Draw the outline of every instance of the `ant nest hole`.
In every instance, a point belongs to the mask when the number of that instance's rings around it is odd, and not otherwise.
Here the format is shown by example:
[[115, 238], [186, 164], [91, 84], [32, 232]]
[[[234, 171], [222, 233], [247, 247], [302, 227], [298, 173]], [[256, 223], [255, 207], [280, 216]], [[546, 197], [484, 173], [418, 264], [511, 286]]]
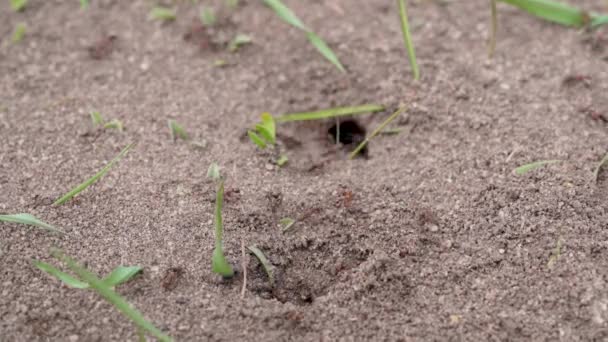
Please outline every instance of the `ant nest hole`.
[[[330, 126], [330, 127], [327, 131], [332, 143], [340, 143], [349, 152], [355, 149], [359, 144], [365, 140], [366, 136], [366, 130], [364, 126], [360, 124], [355, 120], [349, 119], [351, 120], [339, 121]], [[365, 145], [357, 156], [368, 157], [368, 149]]]

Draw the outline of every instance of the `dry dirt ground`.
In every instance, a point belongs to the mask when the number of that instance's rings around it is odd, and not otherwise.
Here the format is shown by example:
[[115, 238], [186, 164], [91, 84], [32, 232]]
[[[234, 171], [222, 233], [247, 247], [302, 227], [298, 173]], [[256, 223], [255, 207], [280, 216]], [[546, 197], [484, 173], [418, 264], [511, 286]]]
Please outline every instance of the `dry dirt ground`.
[[[11, 224], [0, 223], [0, 341], [133, 341], [137, 339], [135, 326], [92, 291], [70, 289], [32, 266], [33, 258], [50, 262], [49, 249], [56, 245], [101, 276], [118, 265], [142, 265], [144, 272], [117, 291], [167, 334], [179, 341], [467, 340], [471, 341], [608, 340], [608, 176], [594, 181], [593, 170], [608, 149], [608, 73], [606, 31], [592, 34], [548, 24], [506, 6], [499, 6], [500, 26], [496, 57], [488, 61], [486, 43], [490, 14], [486, 1], [421, 1], [410, 4], [412, 26], [422, 73], [421, 82], [412, 81], [392, 1], [290, 1], [286, 2], [333, 47], [349, 71], [343, 75], [317, 54], [300, 33], [281, 22], [259, 1], [244, 1], [237, 11], [220, 13], [219, 26], [209, 33], [193, 27], [199, 6], [181, 1], [176, 22], [163, 24], [146, 20], [153, 2], [99, 0], [84, 12], [75, 1], [31, 1], [25, 12], [14, 14], [4, 0], [0, 5], [0, 213], [29, 212], [67, 231], [62, 236]], [[370, 144], [368, 157], [348, 162], [326, 137], [330, 122], [280, 125], [280, 144], [290, 161], [283, 169], [272, 164], [272, 155], [258, 151], [243, 135], [264, 110], [275, 114], [365, 103], [380, 103], [390, 108], [384, 113], [359, 117], [368, 132], [402, 102], [410, 109], [393, 125], [403, 129], [400, 135], [382, 135]], [[215, 160], [227, 176], [225, 250], [231, 263], [240, 269], [242, 242], [262, 249], [275, 267], [277, 285], [271, 288], [254, 257], [248, 260], [249, 280], [245, 297], [240, 298], [241, 276], [225, 282], [212, 273], [214, 183], [206, 178], [207, 167]], [[56, 198], [93, 174], [130, 142], [138, 144], [104, 179], [61, 207], [50, 205]], [[177, 119], [204, 148], [170, 140], [166, 119]], [[125, 131], [93, 129], [89, 116], [92, 109], [124, 123]], [[250, 34], [255, 42], [232, 54], [221, 45], [238, 32]], [[563, 161], [518, 177], [513, 171], [517, 166], [541, 159], [559, 159]], [[27, 23], [27, 33], [21, 44], [10, 44], [11, 29], [19, 22]], [[282, 233], [277, 222], [286, 216], [301, 219], [290, 233]], [[589, 9], [606, 10], [601, 1], [576, 1]], [[229, 63], [224, 67], [213, 66], [219, 58]]]

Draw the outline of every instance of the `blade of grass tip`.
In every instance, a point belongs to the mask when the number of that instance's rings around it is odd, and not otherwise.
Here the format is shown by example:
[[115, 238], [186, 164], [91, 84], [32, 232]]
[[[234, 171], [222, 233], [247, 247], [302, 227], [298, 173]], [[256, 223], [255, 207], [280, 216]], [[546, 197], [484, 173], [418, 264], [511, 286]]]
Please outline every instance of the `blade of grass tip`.
[[276, 122], [287, 122], [298, 121], [315, 120], [331, 118], [342, 116], [361, 114], [383, 111], [385, 107], [379, 105], [370, 104], [366, 105], [349, 107], [339, 107], [333, 108], [310, 112], [289, 113], [275, 118]]
[[410, 32], [408, 19], [407, 14], [407, 10], [405, 0], [397, 0], [399, 8], [399, 13], [401, 22], [401, 26], [404, 42], [408, 53], [410, 64], [412, 68], [414, 77], [415, 80], [419, 80], [419, 71], [416, 58], [415, 50], [411, 36]]
[[65, 284], [70, 287], [78, 289], [85, 289], [90, 288], [88, 284], [77, 279], [68, 274], [63, 272], [51, 265], [40, 261], [34, 260], [34, 265], [39, 269], [58, 279]]
[[550, 0], [497, 0], [514, 6], [515, 6], [533, 15], [548, 21], [567, 26], [580, 27], [588, 24], [588, 15], [582, 10], [566, 4]]
[[488, 53], [489, 58], [492, 58], [494, 55], [496, 46], [497, 32], [498, 21], [497, 18], [497, 7], [496, 0], [490, 0], [491, 14], [491, 29], [489, 42]]
[[313, 32], [309, 31], [307, 33], [307, 38], [316, 49], [329, 61], [337, 68], [342, 72], [347, 72], [343, 66], [339, 60], [337, 56], [324, 40]]
[[600, 162], [597, 166], [594, 171], [594, 179], [596, 183], [598, 180], [601, 169], [607, 164], [608, 164], [608, 153], [607, 153]]
[[353, 150], [349, 156], [349, 159], [354, 159], [361, 150], [377, 135], [392, 121], [406, 110], [407, 106], [402, 106], [377, 127], [370, 135]]
[[118, 266], [107, 276], [103, 278], [103, 282], [107, 285], [113, 287], [124, 283], [128, 281], [138, 274], [144, 270], [138, 266]]
[[522, 175], [528, 172], [539, 168], [543, 166], [556, 163], [561, 162], [561, 160], [541, 160], [543, 161], [539, 161], [523, 165], [515, 169], [515, 173], [519, 175]]
[[215, 246], [212, 258], [212, 271], [226, 278], [230, 278], [235, 275], [232, 266], [227, 261], [224, 256], [222, 243], [223, 239], [223, 225], [222, 214], [224, 190], [224, 182], [222, 179], [218, 186], [216, 196], [215, 217], [214, 221], [215, 225]]
[[76, 261], [64, 254], [58, 251], [54, 251], [52, 255], [66, 264], [66, 265], [94, 290], [123, 314], [130, 319], [140, 328], [146, 331], [161, 341], [165, 342], [172, 341], [171, 337], [165, 334], [148, 321], [145, 318], [139, 311], [134, 308], [122, 297], [100, 279], [84, 267], [79, 265]]
[[53, 205], [60, 205], [66, 202], [100, 179], [103, 176], [111, 169], [114, 164], [124, 157], [129, 150], [135, 143], [131, 143], [124, 148], [119, 154], [102, 169], [96, 174], [67, 193], [54, 202]]
[[0, 221], [14, 223], [16, 223], [33, 226], [47, 230], [52, 232], [65, 233], [64, 232], [49, 224], [40, 220], [36, 217], [30, 214], [24, 213], [17, 214], [5, 215], [0, 215]]
[[104, 121], [104, 120], [101, 115], [98, 111], [93, 111], [91, 112], [90, 113], [91, 119], [94, 126], [103, 125]]
[[608, 15], [600, 15], [602, 16], [597, 16], [593, 17], [591, 24], [591, 28], [595, 28], [602, 25], [608, 24]]
[[251, 253], [258, 259], [267, 275], [271, 286], [274, 286], [274, 278], [272, 265], [261, 250], [255, 246], [249, 246], [248, 248]]
[[283, 20], [293, 26], [301, 30], [305, 31], [309, 31], [308, 29], [296, 15], [293, 11], [286, 6], [279, 0], [264, 0], [264, 3], [268, 6]]

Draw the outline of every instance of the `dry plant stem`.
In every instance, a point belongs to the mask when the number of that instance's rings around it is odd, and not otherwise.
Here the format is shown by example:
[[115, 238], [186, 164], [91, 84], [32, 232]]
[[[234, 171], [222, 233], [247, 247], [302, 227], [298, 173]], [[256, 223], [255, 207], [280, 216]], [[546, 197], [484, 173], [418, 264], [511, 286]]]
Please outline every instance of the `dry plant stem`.
[[497, 19], [497, 9], [496, 0], [490, 0], [491, 10], [491, 30], [489, 44], [489, 50], [488, 52], [489, 58], [492, 58], [495, 52], [496, 45], [497, 27], [498, 26]]
[[357, 155], [363, 148], [364, 146], [368, 144], [370, 140], [380, 133], [385, 127], [397, 117], [405, 111], [407, 107], [404, 105], [396, 111], [381, 124], [367, 137], [366, 137], [364, 141], [359, 144], [355, 150], [353, 150], [349, 156], [349, 159], [354, 159]]
[[241, 291], [241, 298], [244, 298], [246, 290], [247, 280], [247, 264], [246, 260], [247, 256], [245, 249], [245, 245], [243, 240], [241, 238], [241, 245], [242, 259], [243, 279], [243, 283]]

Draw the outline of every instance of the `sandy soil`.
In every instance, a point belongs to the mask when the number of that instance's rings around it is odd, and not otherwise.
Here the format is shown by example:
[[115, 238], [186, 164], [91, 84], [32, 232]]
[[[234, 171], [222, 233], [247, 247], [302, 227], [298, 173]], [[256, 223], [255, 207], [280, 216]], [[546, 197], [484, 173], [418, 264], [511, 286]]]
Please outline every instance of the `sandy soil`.
[[[349, 71], [342, 75], [320, 57], [299, 32], [286, 26], [258, 1], [247, 1], [234, 13], [223, 13], [211, 37], [191, 28], [199, 10], [189, 2], [180, 2], [177, 22], [164, 24], [146, 21], [152, 2], [99, 0], [82, 12], [77, 1], [33, 1], [24, 13], [14, 14], [5, 2], [0, 3], [0, 169], [0, 213], [30, 212], [68, 232], [59, 236], [15, 225], [0, 224], [0, 341], [135, 341], [135, 326], [93, 292], [69, 289], [32, 266], [32, 259], [50, 261], [49, 248], [56, 245], [100, 275], [119, 265], [142, 265], [144, 273], [117, 290], [164, 332], [181, 341], [467, 340], [471, 341], [608, 340], [608, 178], [605, 172], [596, 185], [592, 172], [607, 150], [608, 80], [606, 30], [601, 37], [545, 23], [501, 5], [498, 50], [492, 62], [486, 56], [489, 9], [484, 1], [414, 2], [409, 8], [423, 79], [416, 83], [411, 78], [392, 4], [379, 0], [285, 1], [312, 27], [331, 44]], [[264, 110], [274, 114], [376, 102], [392, 109], [405, 102], [410, 110], [394, 125], [404, 129], [400, 135], [379, 137], [370, 144], [368, 157], [348, 162], [326, 137], [331, 122], [280, 125], [281, 144], [290, 161], [284, 169], [273, 165], [270, 154], [257, 151], [243, 135]], [[224, 282], [210, 271], [213, 233], [214, 184], [205, 177], [208, 165], [214, 161], [221, 165], [227, 180], [225, 248], [229, 260], [240, 269], [241, 241], [261, 248], [276, 268], [276, 287], [271, 288], [255, 258], [248, 261], [249, 281], [245, 298], [240, 298], [241, 276]], [[64, 206], [52, 207], [53, 200], [97, 171], [123, 147], [136, 140], [138, 146], [101, 181]], [[207, 143], [203, 149], [169, 138], [167, 118], [181, 122], [196, 141]], [[125, 132], [91, 128], [90, 110], [124, 121]], [[220, 45], [238, 32], [250, 34], [255, 42], [233, 54]], [[517, 166], [541, 159], [560, 159], [564, 161], [518, 177], [513, 171]], [[11, 29], [18, 21], [27, 23], [27, 35], [20, 44], [10, 44]], [[369, 131], [391, 113], [387, 111], [358, 119]], [[290, 233], [282, 234], [277, 222], [287, 216], [301, 219]], [[548, 267], [558, 241], [562, 245], [559, 257]], [[576, 1], [601, 11], [599, 1]], [[217, 58], [229, 62], [228, 67], [214, 67]]]

